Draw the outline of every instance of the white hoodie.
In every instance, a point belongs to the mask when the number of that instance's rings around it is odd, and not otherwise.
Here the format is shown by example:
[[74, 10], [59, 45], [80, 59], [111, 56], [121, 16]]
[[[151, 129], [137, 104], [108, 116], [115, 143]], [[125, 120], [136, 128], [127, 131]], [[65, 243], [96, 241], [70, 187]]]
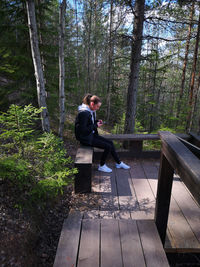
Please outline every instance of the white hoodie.
[[85, 111], [86, 110], [90, 112], [91, 113], [93, 124], [94, 122], [94, 118], [93, 114], [94, 114], [96, 119], [96, 111], [92, 111], [87, 105], [82, 103], [82, 104], [78, 106], [78, 112]]

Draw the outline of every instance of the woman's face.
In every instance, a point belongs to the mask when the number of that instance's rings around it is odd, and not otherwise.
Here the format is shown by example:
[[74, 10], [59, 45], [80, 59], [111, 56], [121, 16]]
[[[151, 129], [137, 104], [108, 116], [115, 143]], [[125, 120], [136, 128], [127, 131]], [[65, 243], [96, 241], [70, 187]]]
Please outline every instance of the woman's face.
[[101, 102], [100, 102], [96, 104], [93, 103], [95, 102], [91, 102], [89, 107], [91, 107], [89, 108], [93, 111], [99, 110], [100, 106], [101, 106]]

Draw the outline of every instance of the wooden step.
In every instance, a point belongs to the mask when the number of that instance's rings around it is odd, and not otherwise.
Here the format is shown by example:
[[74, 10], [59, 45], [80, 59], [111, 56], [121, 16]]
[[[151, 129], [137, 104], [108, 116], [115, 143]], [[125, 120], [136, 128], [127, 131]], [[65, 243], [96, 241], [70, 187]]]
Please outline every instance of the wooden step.
[[78, 212], [70, 215], [64, 222], [58, 246], [54, 264], [54, 267], [69, 267], [73, 266], [90, 267], [113, 267], [146, 266], [151, 267], [160, 266], [164, 267], [169, 265], [155, 224], [153, 220], [136, 220], [114, 219], [82, 219], [82, 216]]

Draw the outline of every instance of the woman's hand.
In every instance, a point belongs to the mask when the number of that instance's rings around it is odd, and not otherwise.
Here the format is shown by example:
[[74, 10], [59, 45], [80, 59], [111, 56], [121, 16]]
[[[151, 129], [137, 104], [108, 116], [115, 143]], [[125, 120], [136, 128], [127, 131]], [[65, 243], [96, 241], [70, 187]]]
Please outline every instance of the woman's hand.
[[101, 127], [103, 125], [103, 121], [102, 120], [98, 120], [97, 125], [99, 127]]

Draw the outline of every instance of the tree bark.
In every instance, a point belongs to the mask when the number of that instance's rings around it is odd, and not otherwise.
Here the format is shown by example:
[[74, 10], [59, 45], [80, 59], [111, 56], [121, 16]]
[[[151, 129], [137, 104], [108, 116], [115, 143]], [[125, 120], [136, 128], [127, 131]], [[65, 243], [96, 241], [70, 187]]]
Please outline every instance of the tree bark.
[[90, 64], [91, 48], [91, 36], [92, 20], [92, 3], [93, 2], [89, 1], [89, 17], [88, 34], [88, 39], [87, 56], [87, 90], [85, 87], [85, 92], [89, 91], [90, 93], [91, 85], [91, 75], [90, 71], [91, 72], [90, 68], [91, 66], [90, 67], [91, 62]]
[[50, 130], [50, 126], [48, 112], [46, 101], [46, 95], [44, 77], [42, 67], [40, 54], [38, 42], [38, 36], [36, 20], [35, 11], [35, 4], [34, 0], [27, 0], [26, 2], [28, 21], [29, 30], [31, 49], [33, 62], [34, 66], [36, 81], [37, 89], [38, 103], [39, 107], [44, 107], [44, 108], [41, 114], [42, 124], [43, 131], [49, 132]]
[[188, 32], [186, 44], [185, 54], [183, 67], [182, 74], [181, 86], [180, 90], [178, 103], [177, 108], [177, 114], [176, 112], [177, 121], [176, 126], [177, 126], [179, 122], [179, 118], [181, 107], [183, 94], [184, 90], [185, 80], [185, 76], [187, 64], [189, 51], [189, 48], [191, 36], [191, 32], [193, 23], [194, 7], [194, 2], [193, 0], [190, 15], [190, 20]]
[[61, 4], [60, 4], [59, 23], [59, 107], [60, 111], [59, 130], [59, 135], [61, 138], [62, 140], [63, 136], [64, 127], [65, 119], [65, 65], [64, 58], [65, 60], [64, 51], [64, 46], [65, 26], [65, 20], [66, 4], [66, 0], [63, 0]]
[[76, 64], [77, 86], [76, 96], [79, 101], [79, 98], [82, 93], [81, 90], [80, 78], [81, 74], [80, 76], [81, 70], [80, 57], [79, 53], [80, 55], [79, 48], [79, 30], [78, 15], [77, 0], [74, 0], [75, 17], [76, 31]]
[[195, 44], [195, 48], [193, 62], [192, 71], [192, 75], [190, 87], [189, 97], [189, 101], [188, 106], [189, 104], [189, 110], [187, 118], [186, 127], [186, 132], [190, 132], [191, 128], [192, 120], [192, 111], [194, 103], [194, 85], [195, 81], [196, 67], [197, 63], [198, 49], [199, 44], [200, 26], [200, 16], [199, 14], [198, 26], [196, 40]]
[[200, 72], [199, 70], [198, 78], [198, 82], [194, 89], [194, 98], [192, 107], [191, 112], [191, 118], [189, 128], [189, 130], [192, 130], [193, 120], [195, 116], [196, 113], [196, 115], [198, 114], [197, 110], [198, 96], [199, 98], [200, 88]]
[[144, 16], [145, 0], [136, 0], [135, 3], [135, 15], [133, 33], [133, 40], [132, 47], [130, 72], [127, 99], [127, 106], [125, 122], [125, 127], [124, 132], [127, 133], [133, 133], [134, 131], [135, 125], [136, 105], [137, 91], [139, 75], [140, 60], [141, 56], [142, 38], [143, 28]]
[[109, 49], [108, 54], [109, 52], [108, 59], [108, 75], [107, 80], [108, 78], [107, 89], [107, 117], [106, 119], [108, 123], [110, 119], [111, 97], [111, 87], [112, 75], [112, 71], [113, 53], [113, 33], [112, 35], [113, 27], [113, 0], [111, 0], [110, 5], [110, 17], [109, 34]]

